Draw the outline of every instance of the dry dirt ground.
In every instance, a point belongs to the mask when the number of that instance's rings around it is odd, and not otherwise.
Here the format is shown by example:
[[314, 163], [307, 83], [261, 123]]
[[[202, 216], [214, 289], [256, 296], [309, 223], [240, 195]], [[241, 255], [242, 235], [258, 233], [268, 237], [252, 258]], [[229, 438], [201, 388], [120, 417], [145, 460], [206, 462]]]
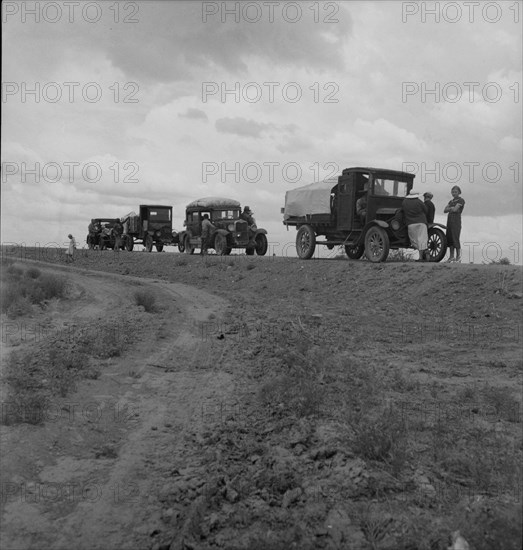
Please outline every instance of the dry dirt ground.
[[[516, 266], [396, 263], [371, 264], [366, 261], [200, 256], [162, 253], [80, 251], [73, 266], [65, 265], [61, 252], [3, 250], [3, 261], [27, 271], [30, 266], [68, 279], [67, 295], [17, 317], [2, 315], [2, 360], [4, 378], [18, 353], [36, 363], [56, 351], [87, 358], [60, 391], [44, 380], [51, 395], [44, 405], [21, 404], [6, 384], [2, 396], [2, 548], [157, 549], [448, 549], [452, 532], [459, 530], [472, 549], [521, 548], [521, 342], [522, 268]], [[155, 310], [149, 313], [134, 300], [137, 290], [155, 296]], [[108, 334], [117, 344], [114, 353], [106, 353]]]

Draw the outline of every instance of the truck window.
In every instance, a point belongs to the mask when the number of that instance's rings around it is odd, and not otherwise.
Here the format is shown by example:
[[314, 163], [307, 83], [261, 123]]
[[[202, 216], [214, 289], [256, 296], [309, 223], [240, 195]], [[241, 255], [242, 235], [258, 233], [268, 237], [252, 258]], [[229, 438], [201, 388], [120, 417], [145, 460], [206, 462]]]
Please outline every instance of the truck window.
[[375, 178], [373, 187], [374, 187], [373, 195], [384, 196], [388, 196], [405, 197], [407, 193], [407, 182], [403, 181], [389, 179], [383, 178]]
[[157, 209], [153, 210], [149, 210], [149, 217], [150, 221], [166, 222], [170, 222], [171, 220], [171, 210], [169, 209]]

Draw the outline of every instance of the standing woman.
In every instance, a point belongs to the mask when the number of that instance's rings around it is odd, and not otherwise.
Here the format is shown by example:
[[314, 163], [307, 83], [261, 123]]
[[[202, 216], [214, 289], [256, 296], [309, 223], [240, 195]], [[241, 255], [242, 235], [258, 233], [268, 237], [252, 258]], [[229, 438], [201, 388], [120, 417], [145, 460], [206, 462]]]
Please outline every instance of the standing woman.
[[447, 229], [446, 233], [447, 243], [450, 249], [450, 256], [447, 262], [461, 262], [461, 256], [460, 235], [461, 231], [461, 216], [465, 203], [464, 199], [460, 197], [461, 191], [460, 187], [456, 186], [451, 188], [452, 199], [445, 208], [443, 212], [448, 213], [447, 224]]

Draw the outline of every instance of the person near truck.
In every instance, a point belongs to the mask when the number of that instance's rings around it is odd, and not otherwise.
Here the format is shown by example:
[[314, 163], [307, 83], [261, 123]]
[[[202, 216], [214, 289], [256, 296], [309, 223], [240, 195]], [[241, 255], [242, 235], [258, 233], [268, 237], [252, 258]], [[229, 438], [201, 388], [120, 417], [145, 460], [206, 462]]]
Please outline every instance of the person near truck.
[[432, 224], [434, 223], [435, 211], [435, 206], [433, 202], [432, 203], [433, 194], [430, 192], [426, 192], [423, 194], [424, 200], [424, 205], [426, 206], [427, 210], [427, 221], [428, 225]]
[[402, 208], [407, 226], [409, 238], [412, 246], [419, 251], [419, 259], [416, 261], [428, 261], [429, 257], [427, 253], [428, 243], [427, 218], [427, 208], [421, 200], [419, 194], [411, 192], [404, 199], [402, 203]]
[[450, 252], [450, 256], [447, 262], [461, 262], [461, 254], [460, 237], [462, 224], [461, 219], [462, 213], [465, 203], [464, 199], [460, 197], [462, 191], [459, 186], [454, 186], [451, 190], [452, 199], [445, 208], [443, 212], [448, 213], [446, 237]]
[[366, 221], [367, 209], [367, 193], [366, 193], [356, 201], [356, 211], [360, 219], [362, 225], [365, 225]]
[[112, 233], [114, 237], [114, 251], [119, 251], [121, 247], [122, 242], [123, 226], [119, 218], [117, 218], [114, 225], [112, 229]]
[[251, 210], [249, 206], [245, 206], [239, 217], [247, 222], [249, 226], [255, 225], [255, 220], [253, 216], [253, 212]]
[[202, 228], [201, 237], [202, 241], [201, 250], [201, 255], [205, 255], [208, 253], [208, 249], [211, 243], [212, 234], [217, 229], [211, 222], [208, 214], [204, 214], [202, 218]]

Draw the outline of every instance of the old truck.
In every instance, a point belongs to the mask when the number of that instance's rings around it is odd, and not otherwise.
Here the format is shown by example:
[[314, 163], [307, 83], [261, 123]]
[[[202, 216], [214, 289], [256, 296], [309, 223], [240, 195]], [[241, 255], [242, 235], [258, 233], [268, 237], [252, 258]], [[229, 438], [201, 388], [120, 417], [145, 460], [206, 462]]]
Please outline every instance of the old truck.
[[178, 245], [178, 233], [172, 229], [172, 206], [158, 205], [139, 205], [139, 214], [132, 212], [124, 216], [121, 220], [124, 226], [123, 243], [126, 250], [132, 251], [135, 244], [143, 244], [147, 252], [151, 252], [154, 245], [158, 252], [162, 251], [165, 245]]
[[206, 197], [192, 202], [186, 206], [186, 218], [184, 222], [185, 229], [178, 234], [179, 245], [179, 251], [193, 255], [195, 248], [201, 248], [202, 220], [204, 215], [208, 213], [210, 221], [217, 228], [211, 237], [210, 248], [214, 248], [217, 255], [229, 255], [233, 249], [245, 249], [247, 255], [266, 255], [268, 244], [265, 229], [258, 228], [255, 224], [250, 224], [241, 217], [241, 207], [239, 202], [233, 199], [217, 197]]
[[[315, 183], [286, 192], [283, 223], [288, 227], [294, 225], [297, 229], [296, 245], [297, 255], [304, 260], [313, 257], [316, 245], [324, 245], [331, 249], [339, 245], [344, 246], [346, 254], [352, 259], [358, 259], [365, 255], [370, 262], [382, 262], [386, 260], [390, 249], [412, 248], [401, 210], [403, 200], [413, 187], [414, 174], [387, 169], [355, 167], [343, 170], [336, 183], [333, 180]], [[444, 226], [434, 222], [428, 226], [428, 245], [431, 261], [440, 262], [445, 255], [447, 247]], [[357, 213], [357, 200], [366, 197], [366, 208], [363, 214]]]
[[112, 234], [112, 229], [116, 221], [116, 218], [95, 218], [90, 221], [97, 229], [93, 232], [88, 233], [86, 240], [89, 249], [97, 248], [101, 250], [108, 248], [114, 248], [115, 240]]

